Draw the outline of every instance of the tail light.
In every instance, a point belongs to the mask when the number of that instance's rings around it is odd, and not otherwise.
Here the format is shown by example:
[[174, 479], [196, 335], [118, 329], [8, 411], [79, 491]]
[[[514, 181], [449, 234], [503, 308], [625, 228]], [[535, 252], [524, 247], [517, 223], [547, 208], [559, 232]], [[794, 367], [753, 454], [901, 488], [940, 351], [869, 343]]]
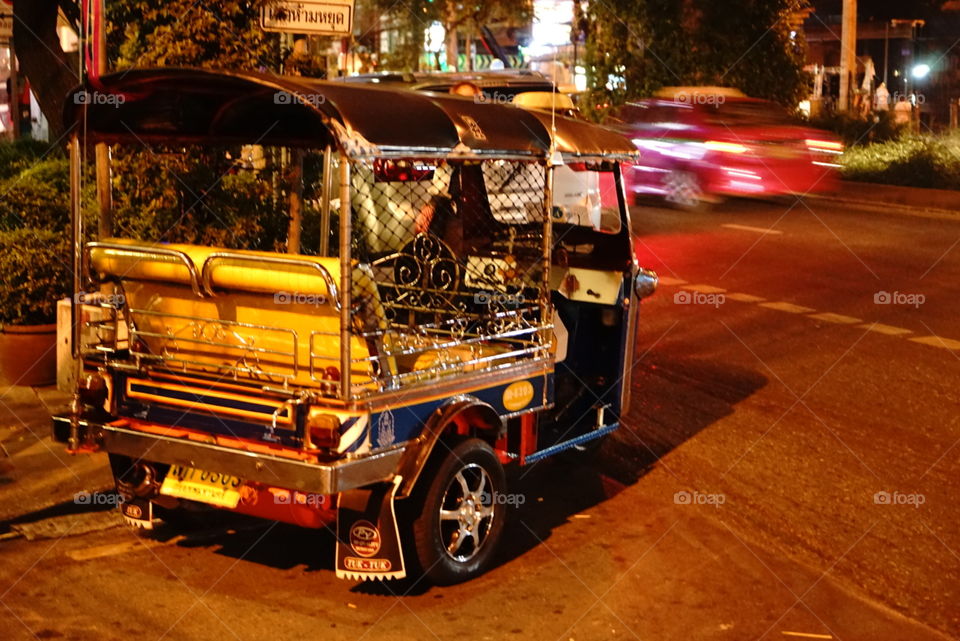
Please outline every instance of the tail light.
[[304, 426], [308, 447], [318, 448], [331, 447], [339, 441], [340, 420], [337, 416], [327, 413], [325, 408], [311, 407], [308, 411]]
[[708, 140], [704, 144], [707, 150], [725, 153], [736, 154], [743, 154], [749, 151], [748, 147], [742, 144], [723, 141]]
[[420, 161], [376, 159], [374, 163], [374, 174], [376, 182], [405, 182], [433, 180], [436, 164]]
[[810, 150], [824, 153], [839, 154], [843, 152], [843, 144], [837, 141], [816, 139], [806, 139], [805, 142], [807, 146]]
[[84, 374], [79, 380], [77, 386], [77, 392], [81, 402], [86, 406], [98, 410], [107, 411], [106, 402], [110, 395], [110, 388], [108, 382], [104, 376], [97, 372]]

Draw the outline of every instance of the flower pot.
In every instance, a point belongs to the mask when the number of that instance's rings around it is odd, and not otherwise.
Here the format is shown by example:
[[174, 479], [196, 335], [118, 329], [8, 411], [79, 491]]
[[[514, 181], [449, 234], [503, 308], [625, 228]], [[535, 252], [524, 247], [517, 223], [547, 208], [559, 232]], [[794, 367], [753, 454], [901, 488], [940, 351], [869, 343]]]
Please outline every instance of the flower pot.
[[25, 326], [0, 326], [0, 385], [36, 386], [53, 384], [56, 379], [56, 324]]

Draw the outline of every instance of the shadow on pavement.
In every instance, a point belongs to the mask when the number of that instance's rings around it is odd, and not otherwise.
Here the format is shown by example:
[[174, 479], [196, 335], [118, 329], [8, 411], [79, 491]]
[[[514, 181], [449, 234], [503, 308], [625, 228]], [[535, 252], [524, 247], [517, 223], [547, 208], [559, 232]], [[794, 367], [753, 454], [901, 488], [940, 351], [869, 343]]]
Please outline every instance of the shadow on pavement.
[[[720, 419], [732, 413], [734, 406], [765, 386], [767, 379], [755, 371], [694, 360], [674, 359], [665, 354], [649, 353], [633, 374], [634, 402], [621, 430], [611, 435], [595, 453], [583, 453], [583, 461], [576, 461], [577, 455], [557, 456], [523, 469], [508, 468], [511, 494], [524, 497], [522, 504], [511, 509], [503, 546], [497, 565], [508, 563], [548, 539], [553, 529], [568, 522], [572, 517], [612, 497], [628, 485], [636, 483], [655, 466], [658, 460]], [[281, 569], [303, 566], [308, 571], [334, 571], [335, 534], [327, 530], [309, 530], [283, 524], [268, 524], [191, 541], [189, 537], [178, 544], [185, 546], [212, 546], [216, 553]], [[414, 578], [382, 585], [374, 582], [359, 584], [351, 589], [365, 594], [392, 596], [403, 594], [419, 595], [429, 591], [429, 585]]]

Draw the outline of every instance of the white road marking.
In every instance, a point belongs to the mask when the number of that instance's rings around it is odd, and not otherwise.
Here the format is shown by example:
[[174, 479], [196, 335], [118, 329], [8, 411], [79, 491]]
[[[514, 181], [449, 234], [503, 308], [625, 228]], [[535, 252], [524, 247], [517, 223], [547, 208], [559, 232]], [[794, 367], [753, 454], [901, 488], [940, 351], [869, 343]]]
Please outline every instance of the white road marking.
[[912, 333], [912, 331], [908, 329], [878, 323], [864, 324], [858, 327], [879, 333], [890, 336], [899, 336]]
[[[829, 312], [819, 312], [815, 309], [783, 301], [768, 302], [765, 298], [740, 292], [726, 293], [726, 289], [704, 284], [688, 285], [686, 280], [662, 276], [659, 283], [666, 286], [683, 286], [683, 289], [706, 294], [716, 294], [723, 293], [726, 299], [747, 303], [755, 303], [760, 307], [795, 314], [806, 314], [812, 319], [842, 325], [854, 325], [858, 328], [888, 336], [899, 337], [912, 334], [912, 330], [880, 323], [869, 323], [855, 317]], [[908, 340], [918, 343], [953, 351], [960, 351], [960, 340], [934, 336], [908, 338]], [[794, 633], [799, 637], [802, 633]]]
[[722, 224], [721, 226], [726, 228], [746, 231], [750, 231], [763, 234], [783, 235], [782, 231], [769, 228], [763, 228], [743, 225], [735, 224]]
[[726, 292], [726, 289], [702, 284], [697, 284], [693, 285], [688, 285], [684, 287], [686, 289], [706, 294], [717, 293], [721, 293]]
[[751, 295], [743, 293], [730, 293], [726, 294], [726, 298], [731, 300], [748, 303], [755, 303], [762, 302], [766, 300], [765, 298]]
[[811, 318], [831, 323], [842, 324], [848, 324], [863, 323], [862, 319], [844, 315], [826, 312], [824, 313], [814, 314], [809, 317]]
[[927, 337], [917, 337], [908, 339], [908, 340], [919, 343], [932, 346], [956, 351], [960, 351], [960, 341], [952, 339], [935, 336], [929, 336]]
[[782, 631], [782, 635], [788, 636], [808, 638], [821, 639], [833, 639], [834, 637], [828, 634], [809, 633], [786, 631]]
[[797, 314], [804, 314], [817, 311], [814, 309], [786, 302], [765, 302], [763, 303], [759, 303], [759, 306], [780, 311]]

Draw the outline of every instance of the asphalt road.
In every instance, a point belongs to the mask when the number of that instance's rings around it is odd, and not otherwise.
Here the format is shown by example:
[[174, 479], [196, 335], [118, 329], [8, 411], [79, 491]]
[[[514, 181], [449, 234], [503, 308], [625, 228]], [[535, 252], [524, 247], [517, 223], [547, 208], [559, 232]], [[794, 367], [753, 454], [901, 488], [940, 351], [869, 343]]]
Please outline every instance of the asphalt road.
[[[960, 221], [844, 210], [832, 204], [734, 201], [706, 213], [684, 213], [652, 207], [633, 209], [641, 262], [664, 276], [660, 291], [643, 305], [631, 412], [620, 430], [586, 467], [546, 461], [514, 477], [525, 503], [512, 514], [506, 550], [497, 568], [469, 584], [440, 589], [407, 582], [360, 586], [334, 579], [331, 535], [248, 521], [145, 541], [118, 527], [85, 533], [88, 523], [68, 519], [50, 538], [0, 540], [0, 638], [5, 639], [434, 639], [799, 639], [928, 640], [960, 637], [960, 522], [955, 499], [960, 467], [960, 296]], [[109, 512], [80, 515], [109, 524]]]

